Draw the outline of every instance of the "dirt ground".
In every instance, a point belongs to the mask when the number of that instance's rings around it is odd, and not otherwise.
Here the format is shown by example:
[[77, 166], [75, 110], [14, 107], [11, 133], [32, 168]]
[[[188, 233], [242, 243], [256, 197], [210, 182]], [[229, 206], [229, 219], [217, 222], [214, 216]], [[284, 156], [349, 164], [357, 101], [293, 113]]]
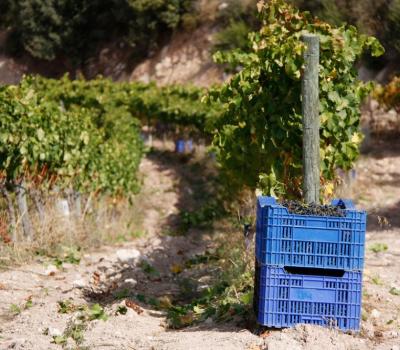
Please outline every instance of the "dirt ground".
[[[171, 268], [204, 251], [213, 244], [211, 237], [205, 233], [200, 234], [195, 232], [186, 236], [166, 234], [183, 205], [191, 206], [193, 187], [190, 177], [194, 174], [187, 171], [187, 165], [156, 154], [149, 154], [141, 163], [141, 171], [144, 176], [143, 190], [146, 195], [143, 203], [145, 207], [144, 228], [148, 234], [144, 237], [116, 246], [109, 246], [83, 256], [79, 264], [64, 263], [62, 269], [55, 269], [46, 262], [38, 262], [27, 266], [12, 268], [0, 273], [0, 349], [46, 349], [77, 348], [70, 338], [63, 346], [53, 341], [73, 325], [78, 325], [77, 312], [60, 312], [60, 301], [68, 301], [69, 305], [81, 305], [99, 302], [109, 316], [107, 320], [97, 319], [87, 322], [83, 331], [83, 339], [79, 349], [226, 349], [260, 350], [269, 349], [400, 349], [400, 294], [400, 220], [400, 143], [396, 140], [388, 142], [374, 142], [374, 148], [367, 154], [363, 155], [343, 191], [356, 200], [359, 208], [365, 208], [369, 215], [363, 297], [363, 315], [362, 328], [360, 334], [346, 334], [337, 330], [305, 325], [283, 330], [262, 330], [261, 335], [253, 329], [243, 329], [231, 324], [218, 324], [209, 319], [203, 324], [179, 330], [170, 330], [165, 327], [166, 315], [143, 304], [136, 303], [127, 308], [125, 315], [117, 311], [124, 308], [124, 294], [167, 298], [181, 287]], [[153, 266], [157, 272], [146, 271], [145, 266]], [[115, 300], [115, 293], [121, 293], [121, 301]]]

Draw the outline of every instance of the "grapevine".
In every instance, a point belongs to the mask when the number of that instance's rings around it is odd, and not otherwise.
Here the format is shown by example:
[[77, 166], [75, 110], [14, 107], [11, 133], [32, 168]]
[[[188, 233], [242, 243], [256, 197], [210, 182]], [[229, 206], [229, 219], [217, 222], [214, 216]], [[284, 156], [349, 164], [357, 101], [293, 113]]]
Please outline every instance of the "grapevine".
[[[136, 175], [143, 149], [139, 133], [139, 121], [128, 112], [126, 106], [115, 104], [109, 91], [103, 92], [93, 83], [92, 90], [89, 83], [86, 84], [86, 100], [82, 101], [69, 89], [71, 82], [67, 83], [65, 79], [60, 82], [48, 81], [43, 78], [26, 77], [18, 86], [8, 86], [0, 89], [0, 125], [1, 133], [0, 158], [1, 162], [0, 175], [4, 183], [17, 184], [23, 181], [36, 186], [57, 186], [61, 188], [71, 188], [85, 192], [97, 191], [115, 194], [137, 192], [138, 182]], [[55, 98], [60, 91], [71, 99]]]
[[320, 131], [321, 177], [324, 186], [334, 180], [336, 167], [346, 170], [351, 168], [359, 153], [359, 147], [362, 137], [359, 130], [360, 112], [360, 102], [371, 88], [357, 80], [357, 72], [354, 66], [356, 60], [368, 49], [375, 56], [382, 54], [383, 48], [375, 38], [359, 35], [353, 26], [334, 27], [295, 9], [281, 0], [272, 0], [267, 3], [259, 2], [259, 14], [262, 25], [260, 30], [249, 35], [252, 51], [248, 53], [238, 50], [228, 53], [216, 53], [215, 61], [240, 66], [244, 68], [221, 88], [210, 91], [209, 100], [223, 105], [225, 109], [223, 115], [214, 122], [212, 131], [214, 136], [213, 145], [223, 172], [226, 176], [230, 188], [242, 188], [259, 189], [265, 194], [301, 198], [302, 166], [301, 77], [304, 46], [300, 36], [305, 32], [316, 33], [320, 39], [320, 107], [321, 127]]
[[143, 151], [143, 147], [140, 135], [140, 126], [150, 121], [156, 124], [160, 122], [190, 130], [195, 133], [205, 134], [206, 124], [220, 113], [218, 106], [209, 106], [201, 102], [201, 98], [207, 91], [193, 87], [173, 86], [159, 88], [155, 84], [131, 83], [116, 83], [100, 77], [90, 81], [82, 79], [71, 80], [67, 75], [59, 80], [36, 77], [25, 77], [19, 85], [2, 87], [0, 91], [0, 141], [0, 177], [8, 184], [25, 182], [42, 186], [56, 186], [86, 192], [103, 192], [117, 195], [133, 193], [138, 190], [139, 185], [136, 175]]
[[377, 85], [373, 92], [373, 97], [384, 107], [388, 110], [393, 109], [400, 113], [400, 77], [394, 77], [386, 86]]

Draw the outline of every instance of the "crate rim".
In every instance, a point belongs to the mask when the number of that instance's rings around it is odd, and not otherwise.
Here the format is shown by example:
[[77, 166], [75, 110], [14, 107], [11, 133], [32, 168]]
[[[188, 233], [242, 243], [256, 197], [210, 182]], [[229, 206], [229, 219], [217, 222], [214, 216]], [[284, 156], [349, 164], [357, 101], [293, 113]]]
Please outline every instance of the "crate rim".
[[[266, 196], [257, 196], [257, 203], [261, 208], [268, 207], [285, 210], [287, 215], [293, 215], [310, 219], [319, 219], [323, 218], [340, 219], [348, 218], [347, 216], [343, 217], [338, 216], [316, 215], [310, 215], [289, 213], [288, 208], [278, 203], [276, 197]], [[343, 210], [349, 213], [355, 213], [367, 215], [365, 210], [360, 210], [356, 209], [352, 200], [348, 199], [343, 199], [339, 198], [331, 200], [331, 205], [334, 206], [344, 205], [345, 207]]]

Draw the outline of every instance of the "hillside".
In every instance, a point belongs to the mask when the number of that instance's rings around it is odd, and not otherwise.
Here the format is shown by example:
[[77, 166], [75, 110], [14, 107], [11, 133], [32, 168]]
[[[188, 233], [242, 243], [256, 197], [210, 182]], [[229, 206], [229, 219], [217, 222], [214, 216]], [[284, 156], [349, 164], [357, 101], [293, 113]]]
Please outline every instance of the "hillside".
[[66, 71], [73, 77], [80, 73], [89, 78], [93, 78], [98, 75], [109, 77], [117, 81], [137, 80], [145, 82], [156, 79], [159, 84], [166, 84], [180, 82], [191, 83], [195, 85], [206, 86], [214, 82], [221, 81], [223, 77], [223, 69], [212, 62], [210, 50], [212, 45], [212, 36], [215, 30], [212, 26], [205, 25], [190, 33], [180, 32], [174, 34], [170, 42], [164, 46], [153, 56], [140, 62], [136, 65], [130, 61], [131, 49], [113, 43], [105, 45], [100, 51], [98, 55], [92, 57], [79, 69], [74, 69], [64, 60], [58, 60], [50, 63], [46, 61], [36, 59], [26, 54], [19, 57], [13, 57], [2, 52], [1, 47], [4, 43], [7, 33], [3, 31], [0, 35], [0, 83], [6, 84], [13, 83], [18, 83], [24, 74], [38, 74], [50, 77], [61, 77]]
[[[28, 2], [17, 3], [11, 0], [7, 0], [2, 6], [7, 5], [0, 17], [0, 83], [18, 83], [23, 74], [39, 74], [46, 77], [57, 78], [67, 73], [73, 78], [82, 75], [89, 79], [102, 75], [117, 81], [139, 80], [143, 81], [156, 80], [160, 84], [179, 82], [192, 83], [198, 85], [206, 85], [222, 79], [222, 70], [213, 63], [211, 58], [214, 36], [224, 25], [224, 16], [229, 16], [229, 12], [225, 13], [219, 1], [175, 0], [173, 6], [162, 0], [157, 2], [135, 0], [130, 2], [122, 1], [126, 13], [114, 14], [115, 11], [123, 12], [117, 0], [109, 0], [110, 14], [101, 2], [89, 2], [88, 6], [93, 11], [87, 19], [87, 9], [73, 9], [56, 5], [46, 0], [39, 0], [41, 7], [35, 7]], [[104, 21], [104, 28], [99, 27]]]
[[[105, 28], [95, 40], [91, 39], [97, 29], [96, 23], [91, 23], [87, 19], [84, 29], [88, 31], [83, 33], [81, 27], [68, 22], [65, 27], [47, 28], [40, 14], [32, 13], [37, 17], [33, 23], [25, 23], [23, 15], [10, 15], [9, 23], [0, 16], [0, 83], [18, 83], [23, 74], [38, 74], [48, 77], [57, 78], [68, 72], [72, 78], [82, 74], [89, 79], [102, 75], [117, 81], [139, 80], [146, 82], [153, 80], [159, 84], [182, 83], [191, 83], [195, 85], [207, 86], [215, 82], [224, 80], [224, 69], [213, 62], [211, 53], [218, 49], [226, 50], [238, 47], [246, 50], [247, 34], [259, 26], [256, 16], [256, 0], [250, 0], [214, 0], [210, 1], [198, 0], [176, 0], [182, 8], [178, 14], [173, 13], [174, 22], [165, 26], [163, 19], [156, 16], [160, 10], [152, 2], [135, 0], [131, 3], [148, 4], [137, 14], [139, 21], [143, 15], [143, 21], [152, 20], [151, 24], [132, 27], [132, 21], [127, 14], [121, 28], [113, 29], [113, 21], [117, 20], [109, 14], [109, 34]], [[390, 1], [391, 16], [380, 14], [386, 5], [378, 4], [368, 7], [355, 4], [349, 4], [348, 14], [344, 10], [340, 0], [336, 0], [333, 9], [324, 1], [309, 3], [300, 0], [296, 0], [299, 6], [311, 11], [329, 22], [336, 24], [346, 21], [359, 27], [360, 31], [377, 36], [385, 46], [386, 52], [383, 58], [361, 62], [358, 67], [361, 80], [386, 82], [400, 69], [396, 27], [397, 0]], [[39, 44], [35, 46], [23, 42], [35, 39]], [[104, 8], [95, 8], [99, 13], [93, 16], [103, 16]], [[62, 34], [64, 30], [73, 32], [67, 38], [63, 38]], [[14, 18], [22, 21], [21, 28], [14, 25]], [[380, 16], [383, 26], [376, 25], [376, 16]], [[30, 32], [32, 25], [38, 26], [37, 32]], [[117, 6], [117, 0], [109, 0], [111, 6]], [[39, 0], [46, 6], [52, 6], [45, 0]], [[356, 16], [361, 11], [363, 15], [362, 20]], [[57, 38], [56, 42], [51, 41], [52, 36]], [[83, 11], [76, 16], [85, 16]], [[335, 17], [332, 11], [339, 11]], [[158, 30], [149, 30], [155, 26]]]

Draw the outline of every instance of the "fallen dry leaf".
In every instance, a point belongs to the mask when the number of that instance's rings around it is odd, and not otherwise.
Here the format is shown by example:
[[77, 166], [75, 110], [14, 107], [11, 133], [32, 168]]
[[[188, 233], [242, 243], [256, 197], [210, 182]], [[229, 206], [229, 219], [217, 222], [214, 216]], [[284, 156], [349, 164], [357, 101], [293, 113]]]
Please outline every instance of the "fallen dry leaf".
[[134, 310], [138, 315], [139, 313], [139, 315], [143, 313], [143, 309], [138, 305], [136, 303], [129, 299], [126, 299], [125, 301], [125, 305], [130, 308]]
[[187, 326], [192, 324], [194, 320], [194, 314], [191, 312], [189, 312], [185, 315], [181, 315], [179, 319], [182, 325]]
[[175, 274], [178, 274], [182, 272], [183, 270], [183, 269], [182, 265], [178, 264], [175, 264], [170, 267], [170, 271]]
[[260, 336], [261, 338], [265, 338], [269, 336], [270, 336], [271, 333], [269, 331], [265, 331], [261, 333]]
[[6, 286], [4, 284], [0, 283], [0, 290], [6, 290]]
[[12, 241], [9, 235], [7, 234], [2, 233], [1, 236], [3, 240], [4, 245], [5, 244], [8, 244], [12, 242]]
[[4, 218], [0, 218], [0, 236], [5, 244], [8, 244], [12, 242], [11, 238], [8, 233], [8, 225]]
[[100, 273], [96, 271], [93, 274], [93, 282], [96, 286], [97, 285], [100, 283]]
[[172, 305], [171, 299], [167, 296], [163, 296], [158, 298], [160, 308], [165, 309], [167, 309], [171, 307]]

